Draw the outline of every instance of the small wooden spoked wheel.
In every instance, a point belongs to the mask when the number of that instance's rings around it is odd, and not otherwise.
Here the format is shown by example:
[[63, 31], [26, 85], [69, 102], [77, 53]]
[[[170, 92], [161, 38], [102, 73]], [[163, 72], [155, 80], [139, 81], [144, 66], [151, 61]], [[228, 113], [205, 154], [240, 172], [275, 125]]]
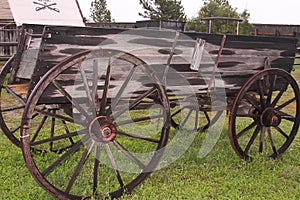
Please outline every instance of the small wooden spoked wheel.
[[278, 157], [288, 149], [294, 139], [299, 127], [300, 97], [298, 85], [291, 75], [285, 71], [280, 69], [266, 69], [252, 76], [241, 88], [234, 101], [231, 109], [229, 121], [229, 137], [234, 150], [238, 155], [240, 157], [247, 160], [255, 157], [261, 154], [274, 158]]

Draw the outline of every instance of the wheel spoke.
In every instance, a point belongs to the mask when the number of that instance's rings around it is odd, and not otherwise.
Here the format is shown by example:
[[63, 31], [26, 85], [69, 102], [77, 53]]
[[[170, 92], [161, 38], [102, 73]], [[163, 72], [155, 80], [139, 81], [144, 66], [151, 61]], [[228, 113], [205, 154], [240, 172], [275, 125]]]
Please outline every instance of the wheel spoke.
[[145, 167], [145, 165], [131, 153], [123, 146], [118, 142], [115, 139], [113, 142], [118, 149], [120, 150], [131, 159], [141, 168], [139, 169], [144, 169]]
[[67, 193], [69, 193], [77, 178], [82, 168], [88, 157], [89, 156], [92, 149], [94, 145], [94, 142], [93, 141], [89, 141], [89, 143], [86, 149], [85, 149], [83, 154], [74, 172], [71, 178], [65, 191]]
[[260, 100], [260, 104], [262, 108], [265, 108], [264, 93], [264, 89], [265, 89], [263, 85], [262, 80], [258, 80], [259, 92]]
[[122, 131], [118, 131], [117, 134], [125, 136], [131, 138], [142, 140], [155, 143], [159, 143], [159, 140], [151, 138], [149, 138], [145, 137], [132, 134], [126, 133]]
[[[83, 81], [85, 92], [88, 99], [89, 105], [92, 107], [92, 112], [94, 112], [94, 109], [93, 108], [95, 108], [94, 102], [92, 96], [91, 92], [90, 91], [88, 82], [86, 73], [85, 72], [83, 68], [82, 63], [78, 63], [78, 67], [81, 75], [81, 77]], [[93, 117], [94, 116], [97, 114], [93, 113]]]
[[296, 122], [296, 118], [293, 116], [284, 112], [280, 111], [279, 113], [282, 119], [288, 120], [288, 121], [292, 122]]
[[193, 110], [191, 109], [189, 109], [189, 111], [182, 123], [181, 122], [181, 127], [183, 127], [185, 125], [189, 118], [192, 113]]
[[116, 96], [109, 107], [108, 112], [109, 112], [108, 115], [112, 114], [111, 113], [111, 109], [115, 107], [119, 102], [123, 93], [125, 90], [129, 82], [132, 78], [137, 67], [137, 65], [134, 65], [131, 69], [129, 73], [126, 77], [126, 79], [122, 85]]
[[61, 115], [57, 114], [54, 114], [48, 111], [46, 111], [35, 108], [35, 110], [36, 112], [46, 116], [62, 120], [72, 123], [74, 123], [80, 125], [85, 125], [85, 123], [81, 121], [76, 121], [75, 123], [74, 119]]
[[[66, 134], [70, 134], [70, 132], [66, 123], [63, 119], [62, 121]], [[74, 142], [72, 138], [73, 137], [69, 137], [69, 139], [72, 145], [73, 143], [74, 145]]]
[[271, 130], [268, 126], [267, 130], [270, 141], [272, 148], [273, 151], [276, 156], [278, 155], [278, 154], [275, 144], [272, 134]]
[[264, 126], [262, 126], [261, 129], [260, 139], [259, 152], [262, 153], [263, 151], [264, 142], [265, 136], [266, 127]]
[[107, 68], [105, 82], [102, 96], [100, 106], [100, 115], [103, 116], [105, 115], [105, 110], [107, 102], [107, 96], [110, 82], [111, 74], [111, 62], [109, 58], [109, 62]]
[[85, 136], [80, 140], [75, 143], [70, 149], [59, 158], [51, 164], [50, 163], [49, 167], [44, 170], [41, 174], [44, 176], [48, 174], [50, 172], [57, 166], [66, 159], [72, 154], [78, 150], [79, 148], [83, 146], [85, 142], [89, 139], [89, 136], [87, 135]]
[[[40, 131], [48, 117], [48, 116], [45, 115], [42, 120], [37, 129], [33, 137], [32, 138], [31, 142], [35, 141], [35, 140], [37, 137]], [[38, 112], [34, 114], [32, 118], [33, 119], [37, 117], [38, 115], [39, 117], [39, 113]]]
[[36, 139], [38, 135], [40, 132], [40, 131], [42, 128], [48, 117], [48, 116], [45, 115], [42, 120], [38, 127], [37, 126], [37, 130], [36, 130], [34, 135], [33, 136], [31, 140], [31, 143], [33, 143]]
[[99, 106], [99, 102], [98, 102], [99, 100], [97, 91], [98, 85], [98, 73], [99, 75], [98, 68], [98, 64], [97, 60], [94, 60], [93, 63], [93, 74], [92, 91], [92, 97], [95, 99], [92, 99], [94, 107], [96, 110], [97, 113], [100, 109]]
[[289, 138], [288, 134], [287, 134], [279, 127], [275, 127], [276, 130], [281, 134], [288, 140]]
[[252, 122], [251, 124], [241, 131], [236, 135], [237, 139], [239, 139], [241, 137], [250, 130], [254, 127], [258, 125], [258, 122], [256, 121]]
[[251, 96], [249, 94], [245, 94], [245, 97], [257, 110], [261, 112], [262, 109], [261, 108], [259, 105], [260, 103], [256, 100], [258, 99], [255, 99]]
[[164, 115], [163, 114], [151, 116], [137, 118], [126, 120], [122, 120], [124, 121], [117, 122], [118, 126], [120, 126], [134, 123], [138, 122], [147, 121], [153, 119], [159, 119], [164, 117]]
[[199, 118], [199, 110], [194, 111], [196, 112], [195, 115], [196, 115], [195, 118], [194, 130], [198, 130]]
[[249, 113], [237, 113], [236, 117], [237, 115], [237, 117], [246, 118], [254, 118], [255, 116], [253, 114]]
[[25, 106], [23, 104], [22, 106], [18, 106], [9, 108], [4, 108], [0, 110], [1, 114], [2, 113], [8, 112], [15, 111], [19, 110], [24, 109]]
[[86, 119], [90, 120], [90, 116], [89, 115], [85, 110], [85, 109], [80, 106], [79, 103], [77, 103], [75, 99], [73, 99], [69, 93], [57, 82], [59, 81], [53, 80], [52, 82], [55, 87], [60, 91], [62, 95], [64, 95], [71, 104], [82, 114], [86, 117]]
[[21, 125], [18, 125], [18, 126], [11, 130], [9, 131], [13, 134], [16, 133], [19, 129], [20, 131]]
[[8, 93], [10, 93], [14, 98], [18, 100], [18, 102], [25, 106], [26, 104], [26, 103], [25, 99], [24, 99], [17, 94], [7, 86], [4, 86], [4, 87]]
[[172, 114], [172, 118], [182, 111], [184, 108], [181, 108], [179, 109]]
[[104, 144], [105, 150], [111, 163], [114, 170], [116, 176], [121, 188], [125, 187], [124, 186], [124, 184], [119, 171], [116, 163], [113, 157], [113, 155], [108, 144], [106, 144], [105, 145]]
[[207, 112], [205, 111], [204, 110], [204, 114], [209, 125], [210, 121], [210, 118]]
[[281, 105], [277, 107], [276, 108], [277, 111], [279, 111], [285, 107], [289, 105], [298, 99], [295, 97], [294, 98], [289, 100], [290, 101], [287, 101]]
[[269, 80], [273, 80], [269, 82], [272, 82], [270, 85], [269, 91], [267, 97], [266, 106], [268, 106], [268, 108], [271, 104], [271, 103], [273, 92], [277, 78], [277, 75], [273, 75], [275, 76], [271, 79]]
[[257, 126], [247, 145], [244, 151], [246, 155], [247, 153], [248, 155], [248, 153], [250, 149], [253, 144], [253, 143], [258, 135], [258, 134], [260, 130], [260, 126]]
[[125, 108], [113, 115], [113, 118], [116, 119], [120, 116], [127, 111], [132, 109], [139, 104], [142, 100], [143, 99], [150, 95], [155, 91], [156, 91], [156, 88], [155, 87], [151, 88], [151, 89], [147, 91], [136, 99], [129, 104], [130, 105], [125, 107], [127, 108]]
[[37, 141], [36, 142], [32, 141], [30, 144], [33, 148], [33, 146], [40, 145], [57, 141], [73, 137], [81, 135], [86, 134], [87, 130], [88, 131], [87, 129], [83, 129], [83, 130], [78, 131], [62, 135], [56, 136], [49, 138]]
[[95, 153], [94, 167], [93, 182], [93, 194], [96, 194], [97, 189], [98, 185], [98, 176], [100, 161], [100, 146], [96, 144]]
[[223, 111], [217, 111], [217, 112], [213, 117], [213, 118], [208, 120], [208, 123], [204, 126], [203, 126], [202, 130], [205, 130], [209, 128], [209, 126], [210, 126], [217, 122], [217, 121], [221, 116], [223, 113]]
[[280, 91], [275, 98], [270, 107], [273, 107], [274, 108], [279, 101], [286, 90], [287, 86], [287, 84], [283, 86], [280, 90]]
[[[53, 138], [55, 133], [55, 121], [56, 123], [55, 118], [52, 117], [51, 124], [51, 130], [50, 135], [51, 133], [50, 138]], [[51, 140], [50, 145], [50, 151], [54, 150], [53, 149], [53, 143]], [[54, 116], [56, 113], [56, 112], [54, 109], [53, 112]]]

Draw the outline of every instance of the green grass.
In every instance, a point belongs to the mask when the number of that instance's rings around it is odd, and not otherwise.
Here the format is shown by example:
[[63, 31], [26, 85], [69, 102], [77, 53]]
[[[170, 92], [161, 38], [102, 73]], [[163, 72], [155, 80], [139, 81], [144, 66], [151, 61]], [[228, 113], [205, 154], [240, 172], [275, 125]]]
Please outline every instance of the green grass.
[[[123, 200], [157, 199], [161, 200], [168, 199], [245, 199], [293, 199], [297, 200], [300, 199], [300, 138], [299, 134], [294, 141], [281, 160], [273, 160], [263, 157], [250, 162], [246, 162], [238, 158], [231, 147], [229, 139], [227, 135], [227, 124], [226, 124], [221, 136], [213, 150], [204, 158], [200, 160], [199, 151], [202, 144], [203, 134], [198, 134], [192, 144], [182, 157], [168, 167], [153, 173], [142, 185], [135, 189], [131, 195], [126, 195], [121, 198]], [[22, 199], [29, 200], [38, 199], [49, 200], [54, 199], [35, 182], [26, 167], [22, 155], [21, 150], [10, 143], [8, 139], [0, 132], [0, 199]], [[300, 69], [296, 68], [292, 75], [300, 79]], [[47, 160], [47, 153], [45, 157]]]
[[[300, 140], [298, 136], [290, 148], [284, 155], [282, 160], [272, 160], [265, 158], [258, 159], [251, 162], [246, 162], [238, 158], [231, 148], [225, 128], [221, 137], [214, 149], [206, 158], [202, 159], [198, 157], [201, 144], [200, 139], [201, 135], [197, 136], [193, 143], [186, 153], [178, 160], [166, 168], [155, 172], [139, 187], [129, 196], [125, 196], [121, 199], [300, 199]], [[29, 173], [24, 163], [21, 150], [14, 146], [7, 140], [3, 134], [0, 134], [0, 199], [54, 199], [37, 185]]]
[[41, 188], [35, 182], [31, 176], [25, 165], [22, 154], [20, 149], [11, 144], [9, 140], [2, 134], [0, 134], [0, 181], [1, 179], [0, 186], [1, 190], [0, 191], [0, 199], [53, 199]]

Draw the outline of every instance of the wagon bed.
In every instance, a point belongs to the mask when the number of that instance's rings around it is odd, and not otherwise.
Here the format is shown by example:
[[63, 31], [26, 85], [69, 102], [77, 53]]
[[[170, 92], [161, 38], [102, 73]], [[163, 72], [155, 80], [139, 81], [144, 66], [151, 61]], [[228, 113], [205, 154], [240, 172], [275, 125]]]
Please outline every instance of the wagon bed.
[[[289, 38], [247, 36], [227, 35], [221, 54], [220, 59], [216, 62], [222, 41], [223, 35], [197, 33], [185, 33], [179, 40], [175, 49], [175, 53], [170, 64], [172, 68], [182, 76], [185, 77], [197, 93], [205, 93], [207, 89], [209, 80], [204, 79], [210, 79], [216, 64], [218, 73], [222, 76], [223, 83], [228, 96], [233, 96], [247, 79], [257, 72], [267, 68], [280, 68], [289, 72], [293, 69], [297, 40]], [[145, 61], [147, 64], [156, 66], [158, 71], [169, 63], [167, 63], [175, 36], [175, 32], [165, 31], [160, 32], [156, 31], [135, 30], [90, 28], [62, 27], [49, 26], [44, 27], [31, 25], [26, 25], [23, 30], [32, 30], [32, 36], [22, 37], [20, 44], [27, 43], [19, 48], [19, 52], [16, 56], [16, 61], [13, 68], [16, 72], [15, 78], [31, 80], [31, 89], [36, 85], [41, 76], [54, 66], [67, 57], [85, 50], [91, 50], [99, 46], [114, 50], [128, 52]], [[204, 51], [200, 58], [199, 55], [193, 55], [195, 49], [196, 39], [205, 40]], [[169, 83], [168, 86], [180, 86], [176, 80], [172, 80], [171, 73], [168, 78]], [[193, 59], [198, 59], [199, 66], [191, 66]], [[119, 74], [125, 74], [121, 70]]]

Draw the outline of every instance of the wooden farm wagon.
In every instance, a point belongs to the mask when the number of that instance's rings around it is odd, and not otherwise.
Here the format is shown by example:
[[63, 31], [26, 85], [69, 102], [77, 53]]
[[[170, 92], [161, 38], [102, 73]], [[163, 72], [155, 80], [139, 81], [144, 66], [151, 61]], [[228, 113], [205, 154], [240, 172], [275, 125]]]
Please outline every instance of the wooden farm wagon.
[[178, 142], [171, 131], [175, 128], [179, 132], [209, 129], [220, 117], [223, 111], [229, 111], [229, 137], [234, 150], [242, 159], [252, 159], [262, 154], [276, 158], [286, 151], [294, 139], [299, 127], [299, 87], [290, 74], [293, 69], [297, 40], [289, 38], [284, 38], [193, 33], [181, 33], [165, 30], [134, 30], [57, 26], [23, 25], [17, 54], [8, 61], [2, 69], [0, 76], [1, 91], [0, 95], [0, 122], [2, 130], [14, 144], [21, 147], [27, 167], [37, 182], [52, 195], [61, 199], [106, 198], [116, 198], [140, 185], [157, 166], [169, 144]]

